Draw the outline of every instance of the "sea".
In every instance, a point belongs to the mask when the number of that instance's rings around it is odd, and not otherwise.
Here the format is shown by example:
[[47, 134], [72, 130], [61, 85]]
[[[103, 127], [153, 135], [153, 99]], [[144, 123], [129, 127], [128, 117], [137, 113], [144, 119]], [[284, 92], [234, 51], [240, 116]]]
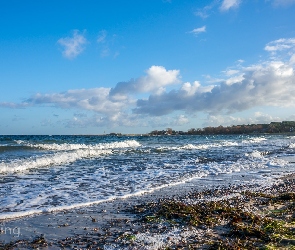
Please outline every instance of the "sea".
[[45, 213], [89, 206], [103, 202], [137, 195], [174, 185], [176, 187], [182, 183], [197, 179], [203, 179], [216, 175], [219, 179], [237, 172], [251, 173], [261, 177], [267, 173], [275, 172], [283, 174], [295, 171], [295, 136], [284, 134], [269, 134], [267, 135], [210, 135], [138, 136], [54, 135], [26, 135], [12, 136], [4, 135], [0, 136], [0, 219], [19, 217], [34, 214]]

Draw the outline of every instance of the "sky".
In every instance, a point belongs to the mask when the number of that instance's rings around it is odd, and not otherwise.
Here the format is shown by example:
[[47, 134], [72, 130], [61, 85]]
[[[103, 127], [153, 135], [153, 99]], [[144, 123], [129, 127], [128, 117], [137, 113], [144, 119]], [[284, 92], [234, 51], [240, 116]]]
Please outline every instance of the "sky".
[[78, 0], [25, 0], [0, 0], [0, 134], [101, 134], [114, 132], [129, 133], [142, 133], [169, 128], [186, 131], [191, 128], [201, 128], [209, 126], [228, 126], [240, 124], [267, 123], [274, 121], [295, 120], [295, 0], [130, 0], [126, 1]]

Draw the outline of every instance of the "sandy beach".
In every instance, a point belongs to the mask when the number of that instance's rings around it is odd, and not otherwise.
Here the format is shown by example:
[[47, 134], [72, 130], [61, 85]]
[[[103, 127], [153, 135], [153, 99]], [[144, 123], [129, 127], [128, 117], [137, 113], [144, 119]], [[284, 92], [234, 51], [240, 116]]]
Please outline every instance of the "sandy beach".
[[82, 208], [19, 218], [2, 220], [1, 225], [0, 245], [1, 249], [152, 249], [277, 249], [292, 249], [295, 244], [295, 216], [294, 212], [295, 192], [295, 174], [289, 174], [283, 177], [275, 173], [266, 173], [264, 181], [255, 179], [255, 175], [241, 172], [230, 175], [214, 176], [185, 183], [181, 185], [168, 187], [154, 192], [124, 199], [119, 199], [89, 207]]

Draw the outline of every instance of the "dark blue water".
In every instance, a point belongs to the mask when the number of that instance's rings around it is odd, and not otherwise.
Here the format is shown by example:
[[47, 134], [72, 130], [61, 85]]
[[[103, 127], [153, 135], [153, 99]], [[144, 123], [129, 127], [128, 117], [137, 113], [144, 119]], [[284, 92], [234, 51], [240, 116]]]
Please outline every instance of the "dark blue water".
[[150, 191], [168, 185], [173, 185], [196, 178], [201, 178], [211, 175], [222, 175], [240, 171], [254, 171], [275, 169], [284, 172], [285, 167], [290, 167], [288, 157], [295, 157], [295, 137], [284, 135], [250, 136], [149, 136], [128, 137], [104, 136], [0, 136], [0, 218], [11, 217], [88, 205], [118, 197], [124, 197], [146, 191]]

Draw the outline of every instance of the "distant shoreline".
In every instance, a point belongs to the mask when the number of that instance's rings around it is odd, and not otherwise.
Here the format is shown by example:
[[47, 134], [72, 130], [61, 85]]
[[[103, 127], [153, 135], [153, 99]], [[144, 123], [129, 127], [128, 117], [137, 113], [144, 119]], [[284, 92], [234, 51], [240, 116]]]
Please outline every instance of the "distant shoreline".
[[100, 136], [118, 136], [116, 137], [123, 136], [164, 136], [169, 135], [167, 136], [176, 135], [257, 135], [266, 134], [264, 135], [273, 134], [288, 134], [292, 135], [295, 134], [295, 121], [284, 121], [280, 122], [271, 122], [268, 124], [248, 124], [227, 126], [225, 127], [221, 125], [217, 127], [192, 128], [187, 131], [178, 131], [171, 128], [167, 128], [163, 130], [154, 130], [148, 133], [130, 134], [126, 134], [118, 132], [114, 132], [106, 134], [100, 134]]
[[23, 134], [16, 134], [12, 135], [4, 134], [0, 136], [63, 136], [110, 136], [119, 137], [128, 136], [132, 137], [141, 136], [156, 136], [187, 135], [206, 135], [204, 136], [213, 135], [267, 135], [271, 134], [278, 135], [284, 134], [289, 135], [295, 135], [295, 121], [284, 121], [280, 122], [271, 122], [268, 124], [249, 124], [226, 126], [221, 125], [216, 127], [192, 128], [187, 130], [188, 131], [175, 130], [171, 128], [168, 128], [160, 130], [154, 130], [150, 132], [146, 133], [125, 133], [115, 132], [100, 134], [67, 134], [69, 135], [61, 134], [62, 135], [56, 134], [49, 135], [43, 134], [38, 135], [30, 134], [27, 135]]
[[165, 130], [158, 131], [158, 130], [151, 131], [148, 135], [228, 135], [251, 134], [274, 134], [291, 133], [295, 133], [295, 121], [283, 121], [281, 122], [272, 122], [268, 124], [254, 124], [226, 126], [211, 127], [197, 128], [198, 129], [192, 128], [187, 131], [176, 131], [171, 128], [168, 128]]
[[295, 131], [293, 132], [286, 132], [268, 133], [250, 133], [232, 134], [161, 134], [157, 135], [147, 134], [124, 134], [112, 135], [108, 134], [102, 135], [80, 135], [83, 136], [108, 136], [125, 137], [130, 137], [151, 136], [187, 136], [196, 135], [205, 136], [222, 135], [295, 135]]

